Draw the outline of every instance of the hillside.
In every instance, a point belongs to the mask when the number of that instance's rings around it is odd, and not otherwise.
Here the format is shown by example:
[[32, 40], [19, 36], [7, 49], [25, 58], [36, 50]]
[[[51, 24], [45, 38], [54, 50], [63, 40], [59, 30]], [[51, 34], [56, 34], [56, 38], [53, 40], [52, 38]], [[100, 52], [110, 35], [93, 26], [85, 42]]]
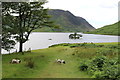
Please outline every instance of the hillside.
[[94, 34], [98, 34], [111, 35], [120, 35], [120, 33], [118, 33], [118, 28], [120, 28], [120, 26], [117, 24], [120, 23], [120, 22], [116, 22], [116, 23], [109, 25], [107, 25], [103, 27], [97, 29], [93, 31], [87, 32], [86, 33]]
[[[48, 11], [48, 14], [51, 15], [51, 19], [49, 20], [56, 22], [54, 23], [60, 26], [60, 29], [54, 29], [54, 31], [63, 32], [82, 32], [94, 30], [95, 28], [87, 22], [84, 18], [75, 16], [71, 13], [72, 12], [57, 9], [52, 9]], [[35, 30], [35, 31], [40, 32], [38, 31], [43, 31], [52, 32], [52, 29], [47, 27], [44, 28]]]

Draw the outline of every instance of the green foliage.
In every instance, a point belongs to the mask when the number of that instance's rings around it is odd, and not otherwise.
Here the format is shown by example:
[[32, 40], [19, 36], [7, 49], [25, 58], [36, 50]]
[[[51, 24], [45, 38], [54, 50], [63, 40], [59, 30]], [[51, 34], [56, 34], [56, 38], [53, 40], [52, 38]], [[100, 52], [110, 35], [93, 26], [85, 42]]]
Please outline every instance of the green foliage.
[[[120, 65], [116, 62], [119, 61], [115, 59], [117, 58], [115, 58], [111, 60], [110, 61], [107, 57], [103, 56], [97, 56], [99, 57], [95, 57], [94, 59], [86, 61], [83, 66], [83, 64], [80, 65], [80, 70], [82, 66], [83, 68], [84, 66], [83, 70], [84, 72], [84, 67], [85, 69], [84, 65], [87, 65], [88, 68], [86, 69], [88, 73], [92, 75], [93, 78], [102, 79], [112, 79], [117, 80], [120, 75], [119, 73], [120, 73], [118, 70], [118, 65]], [[88, 64], [85, 64], [86, 63]]]
[[8, 52], [13, 48], [14, 48], [15, 43], [16, 44], [14, 40], [12, 38], [10, 33], [8, 33], [6, 28], [4, 27], [3, 26], [2, 35], [2, 42], [1, 40], [2, 47], [1, 45], [2, 49], [9, 51]]
[[86, 71], [88, 68], [88, 63], [87, 63], [84, 61], [83, 60], [80, 64], [80, 67], [79, 67], [81, 71]]
[[92, 67], [93, 69], [93, 67], [98, 69], [98, 70], [102, 71], [103, 66], [106, 62], [106, 57], [102, 56], [98, 57], [96, 57], [96, 58], [92, 60], [91, 64], [93, 64]]
[[[44, 1], [41, 2], [4, 2], [2, 3], [3, 7], [2, 5], [3, 9], [2, 11], [3, 19], [3, 27], [8, 27], [5, 29], [8, 29], [8, 33], [14, 34], [14, 36], [15, 40], [19, 42], [20, 44], [19, 52], [22, 52], [22, 48], [23, 42], [24, 44], [27, 40], [28, 41], [29, 36], [32, 31], [39, 28], [46, 27], [57, 27], [53, 25], [53, 22], [49, 21], [50, 16], [47, 14], [47, 10], [49, 9], [44, 9], [43, 4], [47, 3], [45, 2], [47, 1], [42, 2]], [[14, 14], [16, 15], [13, 15]]]
[[70, 34], [69, 37], [69, 39], [79, 39], [83, 36], [81, 34], [77, 34], [76, 31], [74, 34]]
[[25, 67], [26, 66], [30, 68], [34, 68], [35, 66], [35, 64], [33, 60], [31, 59], [33, 58], [27, 58], [26, 60], [25, 58], [26, 63]]
[[[1, 40], [2, 45], [2, 49], [9, 51], [13, 48], [14, 48], [15, 43], [16, 44], [14, 40], [12, 38], [14, 37], [10, 36], [13, 34], [10, 32], [13, 32], [13, 29], [12, 31], [10, 27], [6, 25], [6, 23], [10, 25], [11, 27], [12, 24], [11, 23], [13, 19], [13, 17], [8, 14], [5, 14], [9, 17], [2, 16], [2, 27], [3, 25], [2, 30], [2, 42]], [[10, 18], [10, 22], [9, 20]], [[7, 6], [7, 5], [6, 4], [6, 6]]]
[[119, 30], [118, 30], [120, 26], [119, 24], [120, 22], [118, 22], [116, 23], [102, 27], [95, 30], [88, 32], [84, 32], [87, 33], [94, 34], [98, 34], [111, 35], [120, 35], [119, 31], [118, 33]]

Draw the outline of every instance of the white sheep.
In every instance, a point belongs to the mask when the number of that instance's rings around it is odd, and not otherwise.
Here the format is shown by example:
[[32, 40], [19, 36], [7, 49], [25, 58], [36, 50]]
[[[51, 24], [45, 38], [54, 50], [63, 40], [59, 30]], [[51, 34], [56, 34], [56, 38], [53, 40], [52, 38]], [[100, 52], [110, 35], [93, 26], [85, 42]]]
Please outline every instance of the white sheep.
[[18, 64], [22, 61], [18, 59], [12, 59], [10, 63], [14, 64], [12, 63], [14, 63]]
[[65, 64], [65, 60], [61, 60], [61, 63]]
[[61, 63], [65, 64], [65, 60], [57, 59], [56, 60], [57, 63], [60, 63], [63, 64]]
[[60, 59], [56, 59], [57, 64], [58, 63], [61, 63], [61, 60]]

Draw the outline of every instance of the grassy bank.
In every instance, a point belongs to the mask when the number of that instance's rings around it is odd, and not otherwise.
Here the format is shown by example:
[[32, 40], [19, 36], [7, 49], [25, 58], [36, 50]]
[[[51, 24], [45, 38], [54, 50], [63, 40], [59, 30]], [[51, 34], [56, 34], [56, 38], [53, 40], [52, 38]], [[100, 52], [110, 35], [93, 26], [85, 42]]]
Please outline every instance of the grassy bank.
[[[90, 78], [94, 76], [88, 73], [88, 71], [84, 71], [80, 70], [81, 62], [82, 60], [82, 62], [90, 60], [92, 60], [96, 57], [105, 56], [106, 58], [111, 60], [118, 57], [118, 50], [119, 48], [118, 43], [95, 43], [97, 44], [91, 43], [83, 43], [79, 44], [60, 44], [51, 46], [51, 47], [46, 49], [34, 50], [31, 52], [25, 52], [23, 56], [21, 53], [16, 53], [9, 55], [10, 54], [4, 55], [2, 56], [3, 66], [2, 64], [3, 70], [3, 78]], [[19, 58], [23, 61], [19, 64], [11, 64], [9, 63], [12, 58]], [[54, 61], [58, 58], [63, 59], [66, 61], [66, 64], [59, 64]]]
[[109, 25], [107, 25], [105, 26], [92, 31], [85, 32], [85, 33], [92, 34], [96, 34], [109, 35], [113, 35], [120, 36], [119, 30], [120, 26], [119, 24], [120, 22], [116, 22], [116, 23]]

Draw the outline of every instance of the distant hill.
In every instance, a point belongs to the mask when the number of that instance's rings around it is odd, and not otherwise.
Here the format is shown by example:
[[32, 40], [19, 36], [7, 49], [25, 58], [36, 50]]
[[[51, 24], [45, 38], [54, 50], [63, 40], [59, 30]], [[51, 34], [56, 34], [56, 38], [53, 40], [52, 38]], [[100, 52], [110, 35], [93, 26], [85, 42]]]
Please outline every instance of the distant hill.
[[120, 37], [120, 32], [118, 32], [118, 28], [120, 28], [120, 25], [117, 24], [120, 24], [120, 22], [116, 22], [116, 23], [109, 25], [107, 25], [103, 27], [97, 29], [93, 31], [87, 32], [86, 33], [94, 34], [98, 34], [111, 35], [119, 35]]
[[[94, 30], [95, 28], [87, 22], [84, 18], [75, 16], [71, 13], [72, 12], [57, 9], [52, 9], [48, 11], [48, 14], [51, 15], [51, 19], [49, 20], [56, 22], [54, 23], [60, 26], [60, 29], [52, 29], [56, 32], [82, 32]], [[51, 28], [46, 27], [44, 28], [43, 28], [35, 30], [35, 31], [39, 31], [37, 32], [42, 31], [53, 32]]]

